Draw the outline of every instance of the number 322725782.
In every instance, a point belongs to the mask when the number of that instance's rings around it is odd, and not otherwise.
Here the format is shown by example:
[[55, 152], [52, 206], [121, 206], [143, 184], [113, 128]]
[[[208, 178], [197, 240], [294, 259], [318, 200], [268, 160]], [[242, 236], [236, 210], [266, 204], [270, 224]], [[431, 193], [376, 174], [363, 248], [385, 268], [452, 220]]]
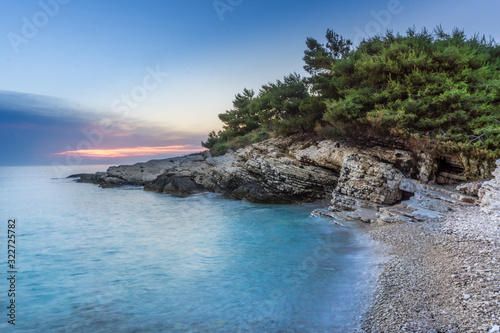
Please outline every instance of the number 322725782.
[[16, 239], [15, 234], [16, 221], [12, 219], [8, 220], [8, 236], [7, 234], [8, 242], [8, 264], [10, 269], [14, 269], [15, 267], [15, 259], [16, 261], [15, 252], [15, 244], [16, 246], [15, 237]]

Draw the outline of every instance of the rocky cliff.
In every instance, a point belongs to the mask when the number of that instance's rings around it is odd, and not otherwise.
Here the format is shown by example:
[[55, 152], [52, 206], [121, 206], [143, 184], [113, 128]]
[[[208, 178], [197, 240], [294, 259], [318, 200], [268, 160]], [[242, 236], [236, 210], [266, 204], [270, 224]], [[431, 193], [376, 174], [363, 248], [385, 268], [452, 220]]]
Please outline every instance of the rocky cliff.
[[[144, 186], [145, 190], [155, 191], [179, 195], [187, 195], [198, 192], [209, 191], [223, 194], [227, 197], [255, 202], [288, 203], [315, 201], [322, 199], [332, 199], [329, 209], [316, 211], [315, 214], [372, 222], [387, 223], [437, 218], [443, 213], [461, 205], [473, 205], [477, 198], [439, 184], [452, 184], [466, 179], [464, 168], [474, 165], [478, 177], [483, 177], [486, 172], [491, 172], [487, 163], [480, 163], [450, 156], [437, 159], [423, 153], [375, 145], [361, 147], [357, 145], [326, 140], [318, 141], [298, 136], [284, 138], [276, 138], [257, 143], [219, 157], [212, 157], [206, 153], [108, 168], [107, 172], [81, 176], [81, 181], [98, 183], [103, 187], [118, 186], [127, 184]], [[482, 194], [483, 199], [498, 195], [490, 191]], [[491, 190], [498, 191], [498, 183], [488, 185]]]
[[241, 149], [235, 152], [229, 152], [223, 156], [211, 157], [206, 154], [198, 154], [161, 160], [153, 160], [148, 162], [108, 168], [107, 172], [81, 178], [87, 181], [99, 183], [103, 187], [117, 186], [127, 184], [144, 186], [145, 190], [155, 191], [179, 195], [187, 195], [198, 192], [209, 191], [223, 194], [228, 197], [256, 202], [289, 203], [320, 200], [330, 195], [337, 183], [338, 177], [338, 172], [332, 169], [301, 162], [290, 152], [291, 147], [300, 150], [301, 144], [295, 143], [293, 138], [273, 139]]
[[500, 160], [496, 160], [497, 169], [492, 174], [496, 177], [490, 181], [483, 183], [478, 192], [479, 199], [482, 211], [491, 214], [500, 215]]

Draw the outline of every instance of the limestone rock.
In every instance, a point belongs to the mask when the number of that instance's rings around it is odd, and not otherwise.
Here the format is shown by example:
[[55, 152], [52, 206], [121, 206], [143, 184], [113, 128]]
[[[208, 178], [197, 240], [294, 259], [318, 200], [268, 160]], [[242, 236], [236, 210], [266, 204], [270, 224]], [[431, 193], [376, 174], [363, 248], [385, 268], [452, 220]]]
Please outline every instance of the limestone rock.
[[399, 186], [404, 177], [402, 173], [391, 165], [386, 163], [377, 161], [374, 157], [361, 154], [354, 154], [347, 157], [342, 168], [337, 187], [334, 192], [334, 198], [336, 194], [346, 195], [354, 198], [368, 201], [379, 204], [393, 204], [402, 199], [402, 193]]
[[356, 152], [357, 150], [348, 147], [341, 143], [326, 140], [321, 142], [316, 145], [312, 145], [306, 148], [293, 151], [292, 152], [300, 162], [307, 164], [319, 166], [340, 172], [345, 159], [348, 155]]
[[462, 202], [474, 204], [476, 204], [477, 200], [478, 199], [472, 196], [465, 195], [457, 193], [452, 195], [452, 198]]
[[429, 181], [433, 174], [435, 166], [433, 159], [428, 154], [413, 154], [412, 152], [393, 148], [387, 148], [378, 146], [370, 147], [359, 147], [351, 146], [341, 142], [334, 142], [329, 140], [325, 140], [315, 144], [311, 144], [303, 148], [291, 146], [290, 151], [299, 161], [305, 164], [309, 164], [319, 166], [340, 172], [347, 157], [356, 154], [362, 154], [373, 157], [379, 161], [392, 165], [407, 177], [419, 177], [423, 181]]
[[496, 177], [490, 181], [484, 183], [478, 193], [481, 208], [485, 213], [491, 214], [500, 215], [500, 159], [496, 161], [497, 169], [492, 174]]
[[162, 192], [182, 196], [205, 191], [221, 193], [228, 197], [256, 202], [290, 203], [305, 201], [316, 201], [329, 196], [337, 183], [338, 173], [322, 167], [311, 165], [305, 165], [286, 152], [292, 143], [277, 139], [273, 139], [249, 146], [234, 152], [229, 152], [223, 156], [213, 157], [205, 157], [200, 154], [136, 164], [131, 166], [110, 167], [100, 182], [103, 187], [120, 182], [124, 184], [142, 185], [146, 190]]
[[[419, 221], [425, 218], [433, 218], [460, 205], [472, 205], [475, 199], [469, 195], [476, 189], [472, 187], [462, 190], [468, 192], [460, 194], [432, 186], [433, 181], [454, 182], [464, 179], [466, 162], [469, 169], [484, 170], [488, 165], [454, 157], [437, 160], [424, 153], [377, 146], [356, 146], [352, 143], [345, 143], [326, 140], [318, 142], [306, 136], [297, 135], [284, 138], [274, 138], [214, 157], [206, 153], [111, 167], [106, 172], [92, 175], [79, 175], [80, 181], [95, 183], [103, 187], [130, 185], [143, 186], [147, 190], [183, 196], [204, 191], [220, 193], [228, 197], [256, 202], [290, 203], [315, 201], [330, 197], [332, 201], [329, 210], [331, 214], [345, 220], [385, 223]], [[480, 192], [483, 206], [499, 210], [498, 195], [500, 183], [497, 179], [486, 184]]]
[[67, 177], [68, 178], [77, 178], [75, 182], [86, 183], [100, 184], [105, 176], [106, 176], [106, 172], [97, 172], [94, 174], [74, 174]]
[[422, 189], [423, 188], [422, 183], [419, 182], [419, 181], [412, 179], [404, 178], [399, 184], [399, 189], [406, 192], [413, 193], [414, 193]]
[[436, 161], [428, 154], [422, 153], [418, 153], [418, 159], [417, 166], [418, 174], [417, 179], [423, 183], [427, 183], [433, 179], [435, 173], [438, 169], [438, 165]]
[[485, 181], [475, 181], [477, 182], [466, 183], [456, 186], [456, 190], [463, 194], [470, 196], [478, 196], [479, 191], [482, 186], [484, 182]]
[[464, 169], [465, 173], [470, 174], [468, 175], [473, 175], [477, 178], [482, 179], [486, 179], [490, 178], [491, 172], [493, 172], [495, 168], [494, 161], [490, 160], [477, 160], [473, 158], [465, 156], [464, 154], [460, 154], [461, 163]]
[[[425, 184], [418, 185], [410, 189], [415, 190], [414, 196], [407, 200], [395, 205], [381, 208], [377, 216], [377, 224], [396, 223], [411, 223], [423, 221], [439, 220], [443, 217], [445, 213], [456, 211], [459, 207], [466, 206], [471, 206], [475, 204], [476, 198], [463, 195], [444, 189], [446, 188]], [[412, 184], [406, 180], [402, 184]]]
[[122, 165], [108, 168], [108, 169], [104, 178], [111, 177], [124, 180], [129, 184], [138, 185], [143, 185], [154, 180], [162, 174], [174, 168], [178, 168], [184, 166], [194, 166], [204, 161], [204, 159], [200, 153], [196, 155], [192, 155], [161, 160], [153, 160], [143, 163], [139, 163], [132, 165]]

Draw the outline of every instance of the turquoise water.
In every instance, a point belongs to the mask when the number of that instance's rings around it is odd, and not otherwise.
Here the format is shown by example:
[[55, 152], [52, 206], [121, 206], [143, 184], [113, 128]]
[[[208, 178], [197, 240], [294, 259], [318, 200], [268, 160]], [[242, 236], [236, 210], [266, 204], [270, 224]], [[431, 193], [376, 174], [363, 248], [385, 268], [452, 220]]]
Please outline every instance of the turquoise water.
[[[314, 205], [266, 205], [230, 200], [214, 194], [201, 194], [183, 198], [143, 191], [135, 187], [103, 189], [91, 184], [78, 184], [69, 179], [57, 178], [51, 167], [1, 167], [0, 172], [0, 204], [2, 225], [0, 239], [2, 262], [6, 262], [7, 219], [17, 218], [16, 332], [350, 332], [355, 330], [373, 285], [376, 259], [375, 249], [356, 228], [339, 227], [327, 219], [308, 217]], [[8, 292], [7, 264], [0, 266], [0, 332], [14, 331], [7, 321]], [[106, 170], [96, 166], [80, 168], [74, 172]]]

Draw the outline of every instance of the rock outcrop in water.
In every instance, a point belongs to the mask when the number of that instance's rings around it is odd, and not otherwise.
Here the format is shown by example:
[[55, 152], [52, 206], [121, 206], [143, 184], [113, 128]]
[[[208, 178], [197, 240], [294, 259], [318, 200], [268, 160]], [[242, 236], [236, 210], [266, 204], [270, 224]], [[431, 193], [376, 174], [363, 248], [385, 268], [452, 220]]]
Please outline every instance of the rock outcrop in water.
[[106, 173], [100, 175], [99, 183], [104, 187], [116, 186], [128, 184], [144, 186], [146, 190], [155, 191], [179, 195], [187, 195], [198, 192], [209, 191], [223, 194], [228, 197], [256, 202], [288, 203], [320, 200], [330, 195], [338, 180], [338, 173], [334, 170], [306, 163], [302, 163], [289, 153], [289, 147], [297, 147], [292, 138], [279, 140], [273, 139], [241, 149], [236, 152], [230, 152], [223, 156], [215, 157], [207, 157], [202, 154], [146, 162], [109, 168]]
[[[479, 178], [488, 170], [488, 164], [466, 160], [460, 165], [454, 157], [435, 159], [424, 153], [375, 145], [362, 147], [328, 140], [318, 141], [297, 136], [266, 140], [218, 157], [212, 157], [205, 153], [121, 166], [111, 167], [105, 172], [92, 175], [80, 175], [80, 181], [96, 183], [103, 187], [126, 185], [141, 185], [147, 190], [180, 195], [209, 191], [223, 194], [228, 197], [256, 202], [285, 203], [308, 202], [331, 198], [331, 204], [328, 210], [317, 210], [315, 214], [369, 222], [387, 223], [417, 221], [442, 217], [443, 213], [464, 205], [473, 205], [476, 201], [477, 186], [470, 188], [470, 192], [459, 193], [455, 188], [439, 186], [435, 183], [450, 184], [465, 179], [465, 164], [476, 166]], [[486, 205], [498, 207], [494, 200], [498, 195], [498, 179], [483, 186], [484, 190], [481, 195]]]

